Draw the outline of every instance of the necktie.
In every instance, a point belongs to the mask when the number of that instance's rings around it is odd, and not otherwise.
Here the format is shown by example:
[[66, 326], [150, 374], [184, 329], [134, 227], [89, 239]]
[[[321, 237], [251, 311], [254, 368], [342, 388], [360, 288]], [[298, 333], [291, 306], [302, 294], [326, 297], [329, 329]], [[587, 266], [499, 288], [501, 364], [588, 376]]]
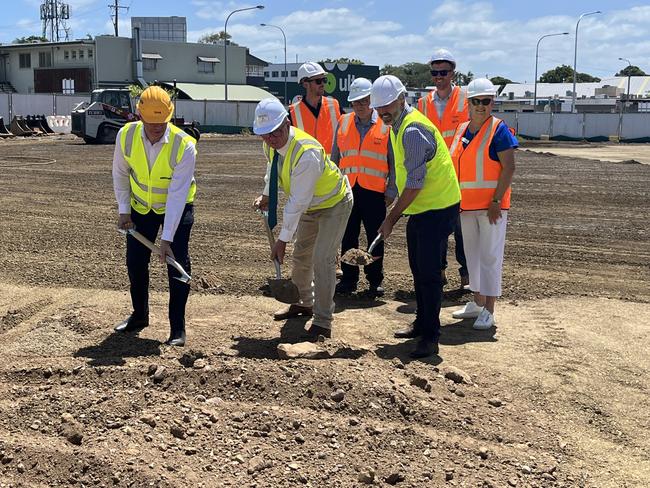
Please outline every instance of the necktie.
[[277, 151], [274, 151], [273, 161], [272, 159], [269, 183], [269, 196], [268, 219], [268, 223], [271, 230], [276, 226], [277, 222], [278, 185], [278, 163], [279, 155]]

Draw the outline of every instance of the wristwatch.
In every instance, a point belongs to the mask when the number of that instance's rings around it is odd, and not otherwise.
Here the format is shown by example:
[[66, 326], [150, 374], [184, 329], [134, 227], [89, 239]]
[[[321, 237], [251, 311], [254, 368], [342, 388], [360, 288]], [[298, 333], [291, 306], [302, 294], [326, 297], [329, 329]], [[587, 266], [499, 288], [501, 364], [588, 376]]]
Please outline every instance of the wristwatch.
[[500, 204], [501, 203], [501, 199], [494, 198], [491, 200], [491, 204], [492, 203]]

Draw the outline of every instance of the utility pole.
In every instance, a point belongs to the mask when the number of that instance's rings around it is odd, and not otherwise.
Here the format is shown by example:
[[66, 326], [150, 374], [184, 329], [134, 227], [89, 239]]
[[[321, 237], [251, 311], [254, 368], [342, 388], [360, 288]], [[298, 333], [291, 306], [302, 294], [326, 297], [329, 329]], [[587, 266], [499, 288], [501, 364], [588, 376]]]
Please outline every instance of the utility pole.
[[40, 20], [42, 20], [42, 36], [46, 38], [49, 30], [49, 40], [53, 42], [58, 42], [60, 38], [60, 30], [67, 28], [65, 21], [70, 18], [70, 6], [58, 0], [44, 0], [40, 7]]
[[114, 0], [114, 5], [107, 5], [110, 9], [114, 10], [114, 15], [112, 15], [112, 16], [114, 20], [114, 25], [115, 37], [118, 37], [119, 33], [118, 25], [119, 13], [119, 9], [123, 9], [128, 11], [129, 8], [124, 6], [120, 6], [119, 4], [119, 0]]

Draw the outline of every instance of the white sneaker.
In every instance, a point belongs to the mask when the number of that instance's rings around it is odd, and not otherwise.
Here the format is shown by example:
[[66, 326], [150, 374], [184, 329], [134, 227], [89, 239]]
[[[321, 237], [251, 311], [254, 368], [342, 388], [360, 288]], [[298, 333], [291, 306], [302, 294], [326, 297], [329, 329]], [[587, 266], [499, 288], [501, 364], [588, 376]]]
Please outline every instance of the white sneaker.
[[458, 319], [477, 318], [483, 309], [483, 307], [478, 306], [474, 301], [470, 301], [461, 309], [453, 312], [452, 315], [453, 318]]
[[478, 330], [487, 330], [494, 326], [495, 322], [493, 314], [488, 311], [485, 307], [480, 313], [473, 325], [473, 329]]

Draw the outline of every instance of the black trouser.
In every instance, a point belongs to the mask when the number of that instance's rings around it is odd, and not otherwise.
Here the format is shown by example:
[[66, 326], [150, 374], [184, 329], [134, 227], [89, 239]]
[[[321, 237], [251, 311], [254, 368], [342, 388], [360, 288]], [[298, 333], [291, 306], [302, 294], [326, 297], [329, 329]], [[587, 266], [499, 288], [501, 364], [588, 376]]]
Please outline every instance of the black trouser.
[[[341, 244], [341, 253], [344, 254], [348, 249], [358, 248], [361, 222], [363, 224], [366, 234], [368, 245], [375, 239], [378, 230], [386, 215], [384, 194], [363, 188], [358, 183], [352, 187], [354, 203]], [[364, 267], [365, 275], [371, 287], [380, 286], [383, 280], [383, 266], [384, 244], [382, 240], [374, 249], [372, 254], [381, 258]], [[341, 268], [343, 272], [342, 283], [356, 285], [359, 279], [359, 267], [342, 263]]]
[[[453, 231], [455, 243], [455, 256], [456, 260], [460, 266], [459, 269], [459, 273], [461, 277], [467, 277], [469, 276], [464, 249], [462, 231], [460, 219], [458, 219]], [[443, 265], [442, 269], [446, 269], [448, 265], [447, 258], [448, 244], [448, 240], [445, 240], [441, 253], [441, 256]]]
[[[148, 298], [149, 278], [149, 266], [151, 251], [144, 245], [129, 235], [127, 239], [127, 253], [126, 257], [134, 319], [147, 319], [149, 312]], [[184, 331], [185, 327], [185, 310], [190, 288], [189, 284], [172, 278], [181, 275], [176, 269], [168, 265], [168, 273], [170, 294], [169, 307], [169, 320], [172, 333]], [[193, 204], [186, 204], [181, 220], [175, 233], [171, 248], [175, 258], [187, 272], [191, 275], [191, 266], [189, 252], [189, 240], [194, 218]], [[131, 217], [137, 231], [154, 243], [158, 232], [164, 221], [165, 216], [157, 214], [152, 211], [144, 215], [132, 210]]]
[[409, 262], [413, 278], [417, 304], [417, 315], [415, 323], [415, 328], [425, 340], [437, 342], [440, 335], [440, 321], [439, 317], [442, 298], [442, 289], [441, 272], [442, 266], [441, 251], [458, 220], [459, 203], [445, 209], [433, 210], [410, 216], [408, 221], [406, 230]]

